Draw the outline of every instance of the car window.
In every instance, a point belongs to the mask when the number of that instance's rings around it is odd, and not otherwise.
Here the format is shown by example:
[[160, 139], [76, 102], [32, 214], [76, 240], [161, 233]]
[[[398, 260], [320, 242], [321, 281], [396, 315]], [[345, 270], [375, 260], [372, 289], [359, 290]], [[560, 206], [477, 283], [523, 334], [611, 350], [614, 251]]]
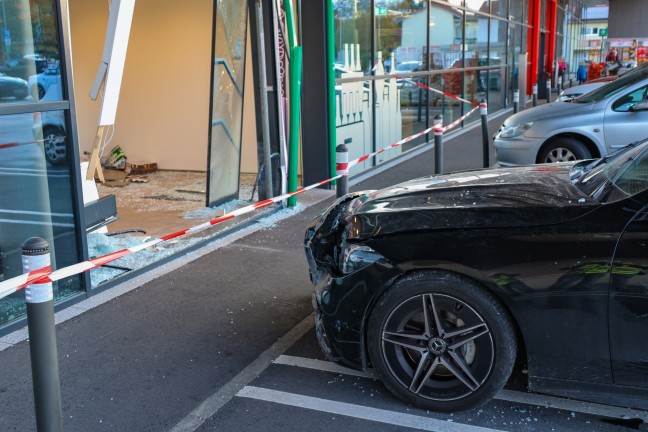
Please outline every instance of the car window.
[[616, 80], [606, 84], [601, 87], [574, 100], [577, 103], [587, 103], [599, 101], [623, 92], [626, 89], [639, 83], [644, 80], [648, 79], [648, 69], [643, 69], [643, 70], [622, 76]]
[[574, 166], [575, 184], [581, 191], [595, 199], [605, 202], [613, 202], [627, 197], [648, 189], [648, 140], [644, 140], [629, 145], [614, 152], [605, 157], [588, 163], [584, 162]]
[[627, 162], [627, 167], [613, 182], [613, 187], [608, 198], [608, 201], [613, 201], [634, 195], [648, 189], [648, 157], [645, 157], [645, 152], [642, 157], [638, 157]]
[[621, 97], [614, 102], [612, 106], [612, 110], [619, 112], [628, 112], [632, 106], [634, 106], [638, 101], [646, 100], [648, 92], [648, 85], [638, 89]]

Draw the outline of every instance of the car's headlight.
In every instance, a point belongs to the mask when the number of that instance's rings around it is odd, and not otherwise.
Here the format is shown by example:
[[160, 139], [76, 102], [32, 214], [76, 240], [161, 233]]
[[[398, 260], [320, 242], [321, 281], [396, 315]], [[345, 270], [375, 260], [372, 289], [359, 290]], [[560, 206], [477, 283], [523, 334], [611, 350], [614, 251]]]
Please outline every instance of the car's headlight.
[[371, 248], [365, 245], [348, 244], [342, 249], [339, 260], [339, 269], [342, 274], [347, 275], [362, 269], [370, 265], [383, 258], [383, 256], [379, 254]]
[[509, 138], [516, 137], [521, 135], [529, 129], [535, 123], [531, 122], [524, 123], [508, 126], [503, 126], [502, 130], [498, 133], [500, 138]]

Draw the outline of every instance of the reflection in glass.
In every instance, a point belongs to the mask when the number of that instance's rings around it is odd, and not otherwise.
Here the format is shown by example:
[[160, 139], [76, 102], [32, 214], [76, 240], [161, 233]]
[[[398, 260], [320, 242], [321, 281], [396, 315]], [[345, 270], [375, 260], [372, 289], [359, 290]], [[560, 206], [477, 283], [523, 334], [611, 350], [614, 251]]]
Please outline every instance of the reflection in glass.
[[[494, 112], [500, 109], [504, 108], [506, 79], [507, 75], [507, 54], [508, 26], [506, 21], [494, 19], [491, 19], [489, 41], [489, 57], [488, 66], [500, 66], [496, 69], [490, 69], [488, 73], [488, 97], [489, 111]], [[514, 50], [513, 45], [509, 49]]]
[[208, 197], [210, 205], [237, 197], [239, 185], [241, 146], [245, 54], [247, 29], [247, 3], [233, 0], [218, 0], [216, 8], [216, 25], [214, 31], [213, 93], [212, 97]]
[[472, 10], [478, 11], [482, 13], [486, 13], [486, 14], [490, 13], [490, 0], [465, 0], [465, 7]]
[[[504, 18], [508, 19], [508, 12], [509, 0], [491, 0], [491, 14]], [[521, 0], [511, 0], [515, 2], [519, 2]]]
[[[347, 70], [359, 70], [369, 74], [372, 68], [371, 41], [371, 35], [372, 29], [371, 16], [372, 0], [333, 0], [334, 11], [335, 15], [334, 19], [335, 39], [336, 65]], [[358, 48], [355, 50], [348, 50], [348, 63], [344, 63], [345, 46], [349, 47], [354, 46]], [[390, 4], [389, 8], [393, 8]]]
[[510, 15], [513, 20], [524, 23], [528, 22], [527, 6], [528, 0], [510, 0]]
[[55, 0], [2, 0], [0, 5], [2, 16], [0, 27], [3, 36], [0, 40], [0, 103], [13, 103], [23, 101], [30, 101], [42, 99], [51, 85], [60, 81], [59, 63], [60, 59], [60, 48], [59, 44], [57, 7]]
[[[71, 177], [65, 157], [52, 163], [47, 159], [43, 138], [46, 125], [58, 123], [64, 128], [64, 111], [59, 111], [0, 116], [0, 204], [0, 279], [7, 279], [22, 274], [21, 245], [28, 238], [39, 235], [50, 243], [52, 268], [56, 269], [76, 263], [79, 257], [77, 248]], [[24, 295], [22, 291], [0, 301], [0, 326], [25, 314]], [[74, 295], [81, 290], [80, 277], [74, 276], [54, 283], [55, 301]]]

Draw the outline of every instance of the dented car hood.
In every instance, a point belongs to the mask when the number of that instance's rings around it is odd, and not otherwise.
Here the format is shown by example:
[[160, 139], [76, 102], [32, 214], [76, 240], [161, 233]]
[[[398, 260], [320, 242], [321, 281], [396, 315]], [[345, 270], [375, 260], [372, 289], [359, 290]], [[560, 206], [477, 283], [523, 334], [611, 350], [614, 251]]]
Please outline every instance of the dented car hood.
[[493, 228], [555, 224], [576, 218], [590, 211], [597, 203], [570, 182], [569, 176], [573, 163], [566, 163], [460, 172], [448, 175], [420, 178], [376, 191], [370, 191], [359, 197], [350, 205], [346, 218], [351, 227], [350, 237], [359, 239], [408, 231], [448, 229]]

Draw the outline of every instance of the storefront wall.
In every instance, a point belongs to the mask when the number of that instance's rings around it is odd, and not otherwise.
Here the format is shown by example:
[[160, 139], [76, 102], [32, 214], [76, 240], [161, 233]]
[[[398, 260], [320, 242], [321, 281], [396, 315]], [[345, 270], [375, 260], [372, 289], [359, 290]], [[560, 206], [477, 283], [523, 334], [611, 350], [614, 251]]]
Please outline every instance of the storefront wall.
[[[432, 0], [425, 2], [368, 0], [364, 1], [340, 1], [334, 1], [334, 33], [336, 76], [336, 144], [351, 138], [350, 160], [383, 148], [399, 140], [427, 129], [432, 125], [435, 117], [441, 115], [445, 125], [464, 115], [473, 107], [469, 104], [446, 97], [443, 93], [455, 95], [472, 102], [487, 99], [490, 113], [506, 108], [512, 104], [512, 91], [517, 88], [518, 70], [527, 71], [527, 65], [518, 65], [520, 53], [529, 53], [528, 66], [537, 69], [527, 76], [528, 92], [539, 77], [551, 76], [557, 58], [567, 55], [574, 61], [566, 41], [572, 44], [566, 23], [568, 14], [582, 9], [579, 0]], [[357, 173], [431, 140], [431, 134], [422, 136], [354, 167], [350, 174]], [[463, 123], [464, 127], [478, 121], [479, 115], [473, 115]], [[421, 84], [437, 90], [428, 92]], [[382, 78], [374, 75], [397, 75]], [[532, 18], [537, 13], [534, 29]], [[534, 51], [531, 43], [538, 44]]]

